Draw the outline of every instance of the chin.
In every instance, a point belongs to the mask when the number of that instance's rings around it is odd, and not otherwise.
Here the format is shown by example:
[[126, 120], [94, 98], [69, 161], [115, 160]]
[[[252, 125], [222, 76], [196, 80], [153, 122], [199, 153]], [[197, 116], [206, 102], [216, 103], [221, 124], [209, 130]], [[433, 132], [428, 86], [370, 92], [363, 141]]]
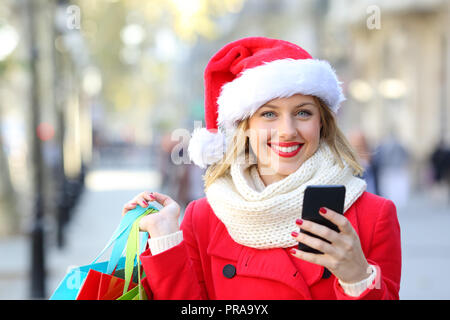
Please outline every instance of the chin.
[[300, 167], [300, 165], [290, 166], [286, 166], [280, 165], [279, 169], [277, 170], [277, 174], [280, 175], [286, 176], [291, 174], [297, 171]]
[[272, 166], [271, 164], [269, 171], [270, 170], [272, 174], [283, 176], [286, 176], [291, 174], [298, 170], [299, 167], [300, 169], [301, 164], [300, 162], [290, 163], [284, 163], [281, 161], [277, 161], [279, 162], [272, 162]]
[[295, 172], [299, 169], [303, 162], [301, 158], [296, 161], [286, 161], [277, 156], [271, 158], [271, 164], [269, 168], [265, 168], [267, 174], [273, 174], [281, 176], [286, 176], [291, 174]]

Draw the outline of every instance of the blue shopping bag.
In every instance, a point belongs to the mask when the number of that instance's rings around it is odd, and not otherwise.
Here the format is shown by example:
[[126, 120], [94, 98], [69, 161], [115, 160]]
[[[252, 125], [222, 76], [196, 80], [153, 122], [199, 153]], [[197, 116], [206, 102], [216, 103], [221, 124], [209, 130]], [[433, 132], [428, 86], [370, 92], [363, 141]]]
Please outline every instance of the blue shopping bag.
[[[50, 298], [50, 300], [75, 300], [80, 289], [90, 269], [104, 273], [108, 273], [107, 272], [108, 261], [103, 262], [95, 263], [79, 267], [75, 267], [68, 271], [68, 272], [58, 286]], [[122, 269], [125, 265], [125, 257], [121, 257], [117, 265], [117, 269]]]
[[[118, 227], [107, 244], [94, 260], [91, 264], [70, 269], [51, 296], [49, 300], [75, 300], [80, 289], [90, 269], [104, 273], [112, 274], [115, 269], [124, 269], [126, 257], [123, 255], [127, 240], [132, 226], [135, 220], [139, 217], [150, 212], [158, 211], [158, 209], [151, 204], [146, 209], [138, 206], [134, 209], [129, 211], [122, 219]], [[110, 257], [108, 261], [98, 262], [96, 261], [114, 244]], [[145, 244], [148, 239], [148, 233], [145, 233], [141, 240], [141, 244], [140, 248], [145, 248]]]

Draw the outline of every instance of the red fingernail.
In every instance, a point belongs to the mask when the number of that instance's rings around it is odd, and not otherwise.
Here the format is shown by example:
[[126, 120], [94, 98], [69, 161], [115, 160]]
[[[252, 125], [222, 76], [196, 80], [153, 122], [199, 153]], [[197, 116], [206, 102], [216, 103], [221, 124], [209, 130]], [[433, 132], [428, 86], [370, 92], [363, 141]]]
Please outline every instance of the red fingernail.
[[296, 250], [294, 249], [290, 249], [289, 252], [291, 254], [295, 254], [296, 252]]
[[148, 205], [148, 203], [144, 201], [143, 200], [144, 207], [147, 207]]
[[323, 207], [321, 207], [319, 211], [321, 212], [319, 213], [326, 214], [327, 212], [327, 210]]
[[302, 219], [297, 219], [296, 222], [296, 224], [301, 225], [302, 225], [303, 221]]
[[290, 234], [294, 237], [296, 237], [300, 234], [299, 233], [294, 231]]

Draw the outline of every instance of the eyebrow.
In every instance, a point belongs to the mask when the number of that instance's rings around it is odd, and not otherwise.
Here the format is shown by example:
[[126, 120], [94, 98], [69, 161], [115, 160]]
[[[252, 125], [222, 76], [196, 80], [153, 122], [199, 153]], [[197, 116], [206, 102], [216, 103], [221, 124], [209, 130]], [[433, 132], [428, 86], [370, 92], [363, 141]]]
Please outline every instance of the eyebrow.
[[[310, 102], [306, 102], [302, 103], [294, 107], [295, 108], [297, 108], [307, 105], [317, 106], [314, 103]], [[276, 109], [280, 108], [279, 107], [274, 105], [268, 104], [264, 105], [261, 107], [266, 107]]]

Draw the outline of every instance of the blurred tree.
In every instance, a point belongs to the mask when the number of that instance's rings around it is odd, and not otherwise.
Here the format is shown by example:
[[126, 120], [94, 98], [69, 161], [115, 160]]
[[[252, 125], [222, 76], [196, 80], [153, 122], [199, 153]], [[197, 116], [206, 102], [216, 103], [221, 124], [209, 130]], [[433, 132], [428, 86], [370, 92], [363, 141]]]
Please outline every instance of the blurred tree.
[[[0, 101], [0, 180], [0, 235], [10, 235], [19, 232], [20, 223], [16, 205], [16, 193], [12, 182], [8, 158], [8, 154], [6, 152], [7, 146], [4, 142], [2, 121], [3, 109], [3, 101]], [[12, 58], [6, 55], [12, 53], [17, 43], [11, 43], [11, 37], [8, 37], [5, 33], [0, 30], [0, 34], [5, 35], [1, 40], [8, 40], [9, 38], [11, 44], [5, 44], [5, 46], [10, 46], [8, 52], [2, 51], [5, 55], [0, 56], [0, 89], [2, 86], [3, 79], [6, 79], [11, 67], [15, 63]], [[7, 27], [0, 23], [0, 29]]]
[[[100, 68], [104, 80], [103, 93], [108, 113], [125, 113], [137, 121], [151, 115], [153, 106], [169, 106], [173, 109], [177, 109], [177, 93], [171, 77], [176, 60], [183, 56], [189, 47], [193, 46], [200, 36], [211, 40], [219, 36], [220, 28], [217, 27], [217, 19], [225, 14], [238, 12], [244, 4], [245, 0], [151, 0], [101, 1], [79, 0], [75, 2], [81, 7], [81, 32], [86, 38], [95, 62]], [[177, 124], [171, 114], [180, 115], [177, 111], [157, 116], [156, 123], [161, 122], [160, 127], [172, 127]], [[182, 100], [178, 107], [186, 106]]]
[[[11, 235], [17, 233], [19, 230], [20, 223], [16, 205], [16, 193], [12, 184], [8, 160], [7, 154], [5, 152], [6, 149], [3, 143], [3, 138], [0, 134], [0, 170], [1, 174], [0, 179], [0, 206], [1, 218], [6, 219], [3, 221], [1, 221], [0, 231], [0, 235]], [[0, 113], [0, 123], [2, 118]]]

